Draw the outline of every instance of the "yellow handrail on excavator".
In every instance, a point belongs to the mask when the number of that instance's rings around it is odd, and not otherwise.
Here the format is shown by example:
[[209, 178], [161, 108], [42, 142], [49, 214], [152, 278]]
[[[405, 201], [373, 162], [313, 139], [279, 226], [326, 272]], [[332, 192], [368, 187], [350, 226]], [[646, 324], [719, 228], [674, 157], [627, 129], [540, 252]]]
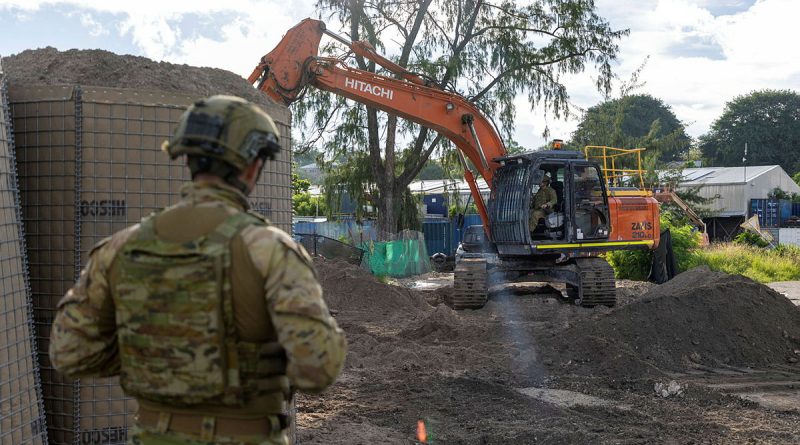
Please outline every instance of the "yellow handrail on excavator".
[[[623, 193], [629, 195], [633, 194], [647, 196], [653, 195], [645, 187], [643, 176], [643, 170], [641, 166], [641, 154], [646, 148], [636, 148], [630, 149], [602, 146], [585, 146], [584, 151], [587, 159], [595, 161], [601, 166], [608, 188], [625, 186], [624, 182], [628, 182], [627, 185], [637, 187], [636, 182], [638, 182], [638, 190], [626, 191]], [[630, 159], [635, 156], [636, 168], [627, 167], [619, 161], [626, 159]], [[618, 194], [622, 192], [615, 191], [611, 194]]]

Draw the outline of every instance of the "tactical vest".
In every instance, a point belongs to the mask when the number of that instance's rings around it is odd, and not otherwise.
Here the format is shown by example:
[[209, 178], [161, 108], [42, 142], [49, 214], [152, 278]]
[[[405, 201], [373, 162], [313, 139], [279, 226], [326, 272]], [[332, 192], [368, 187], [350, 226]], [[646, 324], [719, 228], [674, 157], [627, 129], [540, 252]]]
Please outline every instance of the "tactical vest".
[[240, 230], [251, 224], [265, 225], [264, 221], [247, 213], [238, 213], [223, 221], [210, 233], [189, 242], [179, 243], [162, 240], [156, 236], [154, 228], [155, 214], [143, 219], [137, 237], [127, 242], [117, 255], [119, 279], [113, 288], [121, 363], [120, 384], [129, 395], [159, 403], [181, 406], [204, 404], [219, 404], [229, 406], [242, 406], [252, 397], [281, 390], [288, 400], [290, 388], [286, 372], [285, 350], [276, 342], [258, 343], [240, 341], [235, 328], [230, 279], [230, 242]]

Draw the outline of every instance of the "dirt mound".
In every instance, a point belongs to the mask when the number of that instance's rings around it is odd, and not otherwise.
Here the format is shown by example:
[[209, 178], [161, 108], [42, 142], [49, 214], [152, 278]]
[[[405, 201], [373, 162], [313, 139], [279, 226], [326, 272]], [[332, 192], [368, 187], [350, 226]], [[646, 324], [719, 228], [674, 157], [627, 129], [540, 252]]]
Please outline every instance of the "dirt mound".
[[431, 309], [423, 293], [409, 289], [382, 283], [368, 272], [356, 266], [341, 260], [335, 259], [331, 260], [317, 257], [314, 262], [323, 289], [326, 302], [331, 309], [337, 311], [355, 311], [373, 314], [376, 320], [385, 315], [395, 315], [398, 311], [415, 313]]
[[765, 366], [787, 362], [797, 358], [795, 350], [800, 349], [800, 310], [786, 298], [769, 288], [742, 276], [713, 272], [704, 267], [683, 273], [664, 285], [655, 287], [640, 299], [596, 319], [591, 319], [570, 328], [562, 335], [576, 340], [570, 345], [557, 345], [556, 349], [571, 356], [574, 364], [608, 374], [646, 375], [659, 372], [656, 368], [663, 370], [679, 370], [700, 365], [713, 366]]
[[51, 46], [41, 49], [27, 50], [15, 55], [3, 58], [3, 68], [11, 84], [28, 84], [41, 85], [70, 84], [165, 91], [195, 95], [227, 94], [239, 96], [262, 105], [274, 105], [269, 99], [251, 86], [245, 79], [234, 73], [225, 70], [213, 68], [204, 68], [155, 61], [142, 57], [127, 55], [119, 55], [105, 50], [77, 50], [59, 51]]
[[438, 305], [436, 309], [420, 320], [416, 322], [400, 333], [403, 337], [416, 340], [430, 337], [440, 339], [451, 339], [459, 335], [464, 327], [463, 323], [455, 311], [445, 305]]

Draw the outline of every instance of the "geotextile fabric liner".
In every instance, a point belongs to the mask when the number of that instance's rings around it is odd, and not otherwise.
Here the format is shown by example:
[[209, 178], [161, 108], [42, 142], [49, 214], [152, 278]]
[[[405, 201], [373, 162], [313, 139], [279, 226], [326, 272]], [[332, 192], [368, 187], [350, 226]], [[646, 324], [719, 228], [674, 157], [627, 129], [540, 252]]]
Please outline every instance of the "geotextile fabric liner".
[[36, 360], [33, 331], [32, 304], [27, 271], [27, 262], [20, 208], [11, 123], [7, 99], [7, 90], [4, 78], [0, 74], [0, 445], [35, 444], [46, 444], [46, 437], [40, 380]]
[[[138, 221], [150, 213], [178, 201], [180, 187], [190, 179], [182, 158], [172, 161], [160, 149], [162, 141], [169, 138], [186, 106], [200, 98], [174, 93], [80, 86], [50, 86], [10, 85], [10, 95], [17, 145], [22, 201], [31, 265], [31, 279], [49, 439], [52, 444], [124, 444], [136, 410], [136, 401], [124, 396], [116, 379], [65, 379], [54, 371], [47, 356], [50, 330], [57, 302], [74, 283], [94, 243]], [[281, 133], [283, 149], [274, 161], [267, 162], [258, 184], [249, 199], [252, 209], [266, 216], [279, 228], [291, 232], [291, 191], [290, 114], [285, 107], [274, 105], [266, 110], [274, 119]]]

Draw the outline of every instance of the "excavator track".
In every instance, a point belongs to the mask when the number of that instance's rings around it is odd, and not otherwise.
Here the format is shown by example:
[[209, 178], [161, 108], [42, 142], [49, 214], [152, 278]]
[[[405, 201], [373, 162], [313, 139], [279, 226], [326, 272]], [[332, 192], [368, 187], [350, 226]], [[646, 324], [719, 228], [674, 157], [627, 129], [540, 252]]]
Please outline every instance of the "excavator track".
[[567, 285], [567, 295], [577, 304], [583, 307], [593, 307], [598, 305], [613, 306], [616, 304], [616, 290], [614, 272], [610, 265], [603, 258], [579, 258], [574, 260], [579, 270], [581, 293], [577, 287], [571, 285]]
[[454, 309], [477, 309], [482, 308], [487, 303], [488, 295], [487, 276], [488, 278], [486, 260], [475, 258], [460, 260], [455, 268], [454, 275], [454, 286], [452, 295], [447, 299], [446, 303]]

